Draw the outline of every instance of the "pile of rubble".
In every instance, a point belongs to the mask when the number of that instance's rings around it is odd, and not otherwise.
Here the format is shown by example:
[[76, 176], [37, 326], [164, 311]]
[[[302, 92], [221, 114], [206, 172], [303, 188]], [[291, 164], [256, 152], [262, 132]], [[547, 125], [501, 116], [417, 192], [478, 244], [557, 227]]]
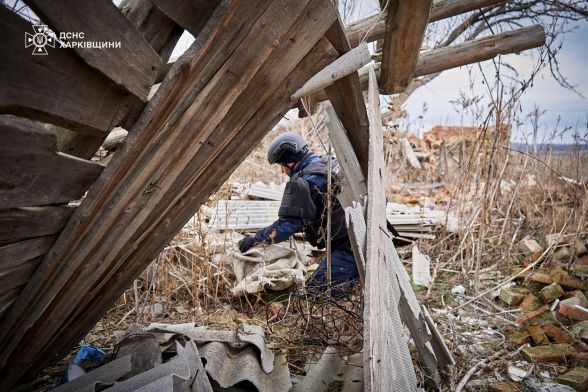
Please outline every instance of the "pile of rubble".
[[[557, 236], [549, 236], [546, 240], [548, 246], [545, 250], [534, 239], [526, 238], [520, 243], [521, 250], [526, 254], [522, 264], [527, 269], [532, 265], [539, 268], [531, 269], [508, 287], [503, 287], [499, 295], [500, 300], [512, 307], [517, 307], [521, 314], [514, 327], [510, 331], [509, 340], [522, 348], [520, 352], [525, 361], [509, 368], [509, 374], [515, 374], [513, 380], [525, 378], [535, 369], [539, 369], [541, 377], [554, 379], [561, 384], [568, 385], [579, 391], [588, 391], [588, 255], [586, 239], [581, 240], [576, 238], [566, 244]], [[504, 381], [490, 386], [490, 391], [519, 391], [517, 385], [508, 381]], [[548, 257], [552, 249], [556, 250]], [[513, 273], [520, 274], [520, 269]]]

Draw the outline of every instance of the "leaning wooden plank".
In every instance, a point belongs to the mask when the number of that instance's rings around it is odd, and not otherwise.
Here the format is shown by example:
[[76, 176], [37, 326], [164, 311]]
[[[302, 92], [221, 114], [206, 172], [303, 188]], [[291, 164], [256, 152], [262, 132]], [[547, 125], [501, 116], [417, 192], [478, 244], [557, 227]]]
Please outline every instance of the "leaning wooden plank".
[[27, 0], [27, 3], [40, 18], [44, 22], [57, 34], [83, 34], [83, 37], [67, 37], [63, 44], [69, 45], [91, 66], [97, 69], [116, 83], [142, 100], [146, 101], [149, 90], [157, 75], [162, 62], [159, 56], [150, 46], [130, 22], [111, 1], [99, 1], [79, 0], [74, 2], [67, 0]]
[[412, 79], [419, 55], [426, 28], [428, 23], [432, 0], [415, 0], [408, 2], [400, 0], [389, 0], [387, 4], [388, 10], [386, 20], [386, 30], [382, 53], [380, 85], [380, 91], [385, 94], [404, 90]]
[[345, 76], [355, 72], [362, 67], [371, 61], [371, 57], [366, 43], [364, 43], [346, 53], [308, 80], [303, 86], [292, 95], [291, 100], [294, 101], [298, 100], [305, 96], [309, 95], [329, 85]]
[[[359, 202], [363, 202], [363, 196], [367, 194], [366, 182], [360, 166], [346, 131], [341, 124], [335, 112], [331, 106], [327, 106], [326, 110], [328, 117], [328, 121], [327, 126], [329, 130], [329, 136], [333, 145], [337, 158], [346, 179], [346, 183], [352, 191], [352, 200]], [[351, 205], [344, 205], [345, 208]]]
[[205, 25], [208, 20], [212, 15], [215, 9], [219, 4], [221, 0], [200, 0], [194, 1], [172, 0], [151, 0], [154, 4], [179, 25], [190, 32], [193, 36], [197, 36]]
[[4, 314], [10, 307], [15, 301], [18, 295], [22, 288], [23, 287], [17, 287], [1, 295], [0, 296], [0, 320]]
[[56, 236], [52, 235], [51, 236], [47, 236], [29, 239], [12, 244], [0, 247], [0, 274], [7, 270], [11, 269], [30, 260], [46, 254], [48, 252], [55, 241]]
[[[386, 29], [387, 10], [357, 21], [348, 26], [347, 31], [350, 43], [353, 47], [357, 46], [360, 42], [370, 42], [383, 39], [385, 35]], [[507, 2], [504, 0], [434, 0], [432, 6], [429, 19], [430, 23], [474, 10]]]
[[4, 7], [0, 7], [0, 34], [3, 38], [0, 42], [0, 51], [4, 54], [0, 66], [0, 82], [2, 89], [0, 96], [0, 113], [8, 113], [35, 117], [40, 120], [46, 120], [73, 130], [105, 136], [125, 115], [126, 109], [121, 105], [126, 95], [124, 90], [83, 62], [73, 51], [45, 46], [48, 55], [32, 56], [32, 48], [24, 48], [23, 39], [25, 32], [34, 33], [31, 24]]
[[[234, 153], [240, 149], [250, 150], [258, 139], [245, 142], [244, 138], [258, 126], [263, 134], [290, 107], [290, 103], [278, 105], [268, 101], [276, 87], [283, 83], [292, 70], [335, 19], [336, 13], [330, 1], [314, 0], [284, 4], [280, 1], [252, 3], [226, 2], [241, 10], [229, 9], [220, 29], [200, 35], [201, 41], [194, 43], [198, 54], [191, 63], [177, 64], [179, 81], [170, 80], [170, 87], [163, 86], [154, 99], [152, 110], [148, 108], [139, 123], [147, 128], [133, 130], [119, 157], [115, 157], [69, 224], [44, 264], [19, 300], [21, 304], [29, 303], [33, 308], [25, 316], [9, 311], [2, 323], [16, 323], [39, 333], [38, 339], [47, 343], [43, 345], [24, 339], [21, 331], [3, 333], [7, 346], [2, 349], [3, 367], [11, 367], [10, 378], [4, 384], [14, 383], [24, 372], [13, 362], [30, 363], [35, 367], [53, 357], [56, 349], [62, 353], [66, 344], [79, 337], [81, 326], [88, 322], [67, 315], [97, 318], [96, 311], [110, 295], [104, 292], [112, 289], [110, 281], [128, 285], [132, 268], [142, 268], [148, 261], [142, 252], [161, 248], [213, 189], [204, 182], [216, 183], [222, 176], [205, 170], [215, 168], [223, 173], [237, 164]], [[245, 123], [254, 116], [259, 104], [269, 109], [244, 132], [230, 125]], [[299, 76], [300, 82], [278, 95], [289, 101], [289, 95], [306, 79], [320, 68], [313, 67]], [[195, 204], [186, 189], [174, 189], [181, 183], [199, 194]], [[233, 23], [235, 37], [225, 35]], [[241, 83], [226, 83], [227, 78], [236, 79]], [[324, 50], [314, 54], [322, 61]], [[183, 212], [179, 215], [172, 214], [174, 207]], [[268, 37], [278, 37], [279, 46]], [[200, 120], [199, 127], [194, 127], [195, 118]], [[66, 295], [69, 290], [78, 296]], [[230, 114], [225, 123], [220, 121]]]
[[103, 168], [100, 164], [67, 155], [56, 151], [56, 141], [54, 135], [44, 130], [39, 124], [27, 119], [1, 114], [0, 119], [0, 168], [0, 209], [8, 209], [17, 207], [51, 205], [79, 199], [99, 175]]
[[[364, 175], [367, 175], [368, 147], [368, 121], [362, 92], [358, 74], [353, 73], [328, 86], [325, 90], [341, 122], [346, 130], [350, 141], [356, 154]], [[346, 37], [340, 18], [327, 32], [326, 37], [337, 51], [341, 55], [347, 52], [351, 49]]]
[[42, 207], [24, 207], [2, 211], [0, 211], [0, 241], [13, 240], [19, 240], [29, 238], [45, 236], [59, 233], [63, 228], [71, 216], [75, 208], [62, 206], [46, 206]]
[[368, 107], [370, 122], [369, 151], [369, 161], [367, 181], [368, 198], [367, 207], [367, 234], [364, 309], [364, 384], [366, 390], [377, 391], [416, 391], [416, 377], [406, 342], [403, 338], [402, 329], [398, 307], [400, 297], [398, 284], [388, 250], [392, 243], [387, 233], [386, 216], [380, 212], [386, 209], [384, 177], [383, 135], [379, 105], [379, 94], [374, 70], [369, 70], [370, 86], [368, 94]]

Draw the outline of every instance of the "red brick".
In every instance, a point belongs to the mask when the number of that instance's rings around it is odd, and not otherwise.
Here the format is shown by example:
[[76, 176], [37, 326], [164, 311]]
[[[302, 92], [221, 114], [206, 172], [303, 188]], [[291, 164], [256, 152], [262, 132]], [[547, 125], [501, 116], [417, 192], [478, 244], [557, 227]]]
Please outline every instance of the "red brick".
[[521, 352], [521, 354], [527, 361], [537, 363], [547, 363], [554, 362], [563, 363], [566, 359], [568, 357], [572, 356], [576, 351], [573, 347], [568, 344], [554, 344], [550, 345], [531, 347], [525, 347]]
[[537, 325], [532, 325], [527, 328], [527, 330], [535, 344], [538, 345], [547, 345], [549, 344], [549, 340], [541, 327]]
[[528, 294], [519, 306], [519, 308], [524, 310], [527, 311], [532, 311], [536, 310], [541, 307], [543, 303], [539, 298], [532, 294]]
[[521, 390], [515, 383], [508, 381], [503, 381], [501, 382], [495, 383], [488, 386], [488, 391], [491, 392], [520, 392]]
[[558, 327], [552, 324], [548, 324], [543, 326], [543, 332], [556, 343], [567, 343], [571, 344], [574, 340], [570, 334]]
[[547, 285], [553, 283], [553, 281], [552, 277], [545, 273], [539, 272], [535, 272], [530, 275], [529, 280]]
[[553, 301], [563, 296], [565, 293], [561, 286], [557, 283], [553, 283], [545, 287], [540, 291], [540, 295], [543, 300], [548, 303]]
[[588, 369], [583, 367], [576, 367], [557, 378], [557, 381], [562, 384], [567, 385], [575, 389], [576, 391], [585, 392], [588, 390]]
[[577, 291], [574, 297], [570, 298], [564, 300], [559, 303], [559, 308], [558, 313], [572, 320], [577, 321], [583, 321], [588, 320], [588, 312], [582, 309], [577, 308], [576, 305], [578, 305], [584, 308], [588, 308], [588, 302], [586, 298], [582, 292]]

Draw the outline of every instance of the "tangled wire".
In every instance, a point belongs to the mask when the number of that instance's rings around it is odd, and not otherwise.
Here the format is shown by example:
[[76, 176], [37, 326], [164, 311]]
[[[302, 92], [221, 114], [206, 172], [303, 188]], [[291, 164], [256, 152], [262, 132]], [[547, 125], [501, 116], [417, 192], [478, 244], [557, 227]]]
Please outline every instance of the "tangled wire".
[[[330, 291], [299, 290], [278, 297], [268, 304], [266, 312], [268, 328], [273, 337], [283, 340], [292, 345], [320, 348], [328, 346], [335, 347], [339, 353], [343, 355], [356, 353], [361, 350], [363, 342], [363, 317], [362, 300], [357, 290], [353, 291], [344, 286], [332, 286]], [[334, 295], [347, 292], [347, 295]]]

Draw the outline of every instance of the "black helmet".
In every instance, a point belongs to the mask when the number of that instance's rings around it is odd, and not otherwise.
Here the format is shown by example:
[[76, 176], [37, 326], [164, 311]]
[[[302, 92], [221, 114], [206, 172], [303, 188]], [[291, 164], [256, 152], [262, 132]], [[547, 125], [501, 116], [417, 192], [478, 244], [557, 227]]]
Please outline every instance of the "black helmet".
[[288, 132], [280, 135], [273, 140], [268, 149], [267, 157], [270, 164], [279, 163], [286, 163], [295, 162], [302, 158], [308, 150], [307, 143], [300, 135], [292, 132]]

